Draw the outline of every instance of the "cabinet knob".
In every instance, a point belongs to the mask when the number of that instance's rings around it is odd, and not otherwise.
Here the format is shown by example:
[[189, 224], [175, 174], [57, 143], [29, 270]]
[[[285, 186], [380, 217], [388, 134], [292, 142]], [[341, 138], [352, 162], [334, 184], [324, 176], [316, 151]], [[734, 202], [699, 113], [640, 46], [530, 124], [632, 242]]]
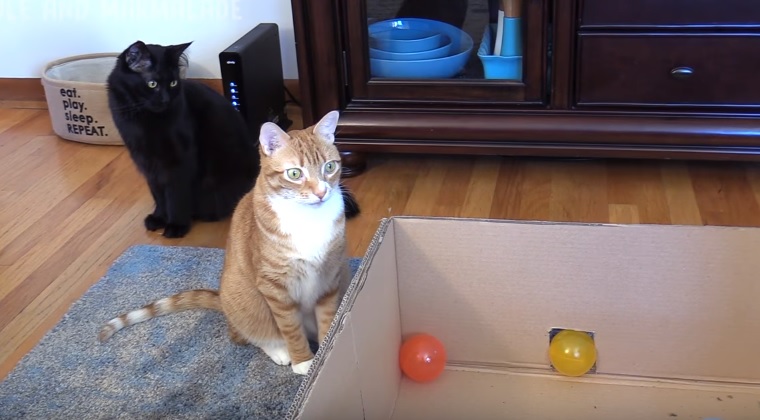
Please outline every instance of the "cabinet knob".
[[692, 68], [688, 67], [677, 67], [673, 69], [672, 69], [670, 73], [673, 77], [681, 79], [684, 79], [690, 77], [694, 72]]

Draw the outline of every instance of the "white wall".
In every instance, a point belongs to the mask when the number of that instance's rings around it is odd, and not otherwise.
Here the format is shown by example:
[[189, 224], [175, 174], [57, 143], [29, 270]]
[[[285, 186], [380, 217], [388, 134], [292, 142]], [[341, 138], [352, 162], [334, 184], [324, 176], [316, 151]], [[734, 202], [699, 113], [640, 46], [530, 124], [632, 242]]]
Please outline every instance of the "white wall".
[[208, 78], [220, 78], [218, 53], [260, 23], [275, 23], [279, 25], [284, 78], [295, 79], [297, 75], [291, 5], [289, 0], [0, 0], [0, 78], [20, 78], [39, 77], [46, 63], [66, 56], [102, 52], [120, 52], [136, 40], [158, 44], [175, 44], [194, 41], [187, 51], [190, 60], [189, 77]]

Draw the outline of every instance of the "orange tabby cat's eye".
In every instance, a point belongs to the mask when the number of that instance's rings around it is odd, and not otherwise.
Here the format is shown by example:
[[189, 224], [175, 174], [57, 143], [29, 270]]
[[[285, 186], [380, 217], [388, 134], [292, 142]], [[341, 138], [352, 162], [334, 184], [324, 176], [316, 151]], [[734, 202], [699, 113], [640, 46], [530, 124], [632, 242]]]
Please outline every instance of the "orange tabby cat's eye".
[[338, 165], [336, 161], [330, 161], [325, 163], [324, 168], [323, 170], [325, 175], [330, 175], [334, 174], [338, 167]]
[[286, 171], [286, 173], [287, 177], [291, 180], [293, 181], [297, 181], [301, 179], [302, 175], [302, 173], [301, 169], [297, 168], [291, 168]]

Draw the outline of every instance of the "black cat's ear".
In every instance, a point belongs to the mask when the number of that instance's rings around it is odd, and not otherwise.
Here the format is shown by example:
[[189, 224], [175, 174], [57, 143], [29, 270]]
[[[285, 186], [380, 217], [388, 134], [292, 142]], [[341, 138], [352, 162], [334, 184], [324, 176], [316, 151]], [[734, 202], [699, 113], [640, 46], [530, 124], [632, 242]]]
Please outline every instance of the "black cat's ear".
[[263, 151], [265, 155], [270, 156], [276, 151], [283, 147], [289, 138], [291, 137], [276, 124], [271, 122], [266, 122], [261, 126], [259, 140]]
[[139, 73], [145, 72], [151, 67], [152, 63], [150, 53], [146, 45], [141, 41], [137, 41], [126, 50], [125, 61], [128, 67], [133, 71]]
[[190, 42], [177, 45], [171, 45], [166, 47], [167, 56], [171, 62], [181, 65], [187, 64], [180, 62], [184, 57], [185, 50], [192, 44], [192, 41]]

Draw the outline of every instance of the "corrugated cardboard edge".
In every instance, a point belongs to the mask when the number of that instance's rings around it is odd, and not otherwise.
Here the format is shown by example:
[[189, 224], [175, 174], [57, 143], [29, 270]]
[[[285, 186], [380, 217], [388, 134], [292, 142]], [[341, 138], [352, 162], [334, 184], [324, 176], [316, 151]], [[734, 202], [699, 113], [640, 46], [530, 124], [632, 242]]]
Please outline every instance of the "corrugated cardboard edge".
[[760, 228], [752, 226], [724, 225], [671, 224], [645, 223], [625, 223], [591, 222], [555, 221], [522, 219], [501, 219], [445, 216], [412, 216], [401, 215], [389, 217], [388, 221], [399, 220], [445, 220], [450, 221], [482, 223], [483, 222], [491, 223], [532, 225], [555, 226], [592, 226], [614, 228], [621, 228], [634, 229], [646, 227], [657, 227], [665, 229], [700, 229], [733, 230], [760, 229]]
[[316, 353], [309, 371], [298, 389], [289, 409], [286, 415], [286, 419], [293, 420], [299, 417], [305, 403], [308, 399], [326, 357], [333, 347], [336, 336], [342, 328], [346, 316], [350, 311], [367, 278], [368, 269], [388, 229], [393, 221], [393, 217], [381, 219], [380, 223], [357, 270], [346, 291], [325, 340], [321, 343]]

